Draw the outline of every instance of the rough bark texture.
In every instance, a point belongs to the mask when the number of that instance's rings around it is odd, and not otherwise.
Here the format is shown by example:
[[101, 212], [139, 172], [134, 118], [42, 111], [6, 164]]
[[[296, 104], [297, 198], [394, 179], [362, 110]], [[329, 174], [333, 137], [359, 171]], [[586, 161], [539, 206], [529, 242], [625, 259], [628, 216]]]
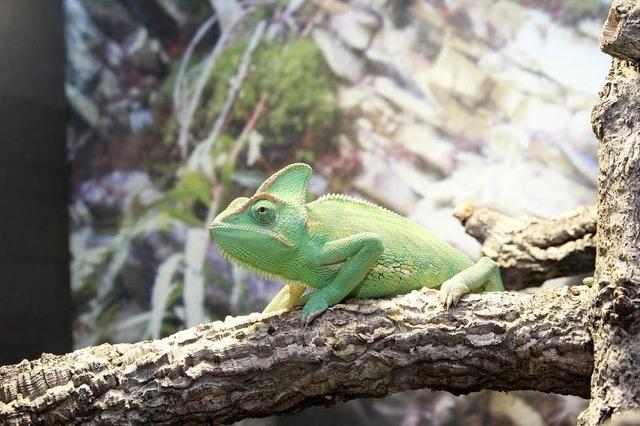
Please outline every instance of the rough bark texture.
[[635, 0], [613, 0], [607, 19], [604, 25], [600, 41], [600, 46], [603, 52], [622, 59], [633, 61], [640, 61], [640, 4]]
[[455, 210], [454, 214], [465, 227], [466, 232], [482, 243], [482, 254], [491, 258], [497, 262], [500, 268], [502, 278], [508, 289], [519, 289], [539, 285], [547, 279], [589, 273], [594, 270], [596, 252], [594, 238], [596, 231], [596, 206], [582, 207], [552, 219], [544, 219], [526, 216], [510, 217], [483, 207], [477, 208], [471, 204], [466, 204]]
[[[600, 93], [600, 99], [593, 111], [592, 124], [599, 141], [598, 155], [600, 164], [598, 199], [597, 255], [593, 306], [590, 311], [590, 322], [595, 351], [594, 374], [592, 380], [592, 398], [588, 410], [583, 413], [579, 420], [581, 424], [599, 424], [614, 415], [640, 406], [640, 268], [640, 64], [614, 58], [609, 74]], [[633, 36], [622, 27], [621, 31], [627, 38]], [[640, 32], [635, 31], [635, 40], [640, 43]], [[625, 2], [629, 7], [636, 2]]]
[[484, 389], [510, 390], [529, 389], [588, 397], [592, 365], [592, 343], [586, 330], [585, 317], [591, 295], [586, 287], [572, 287], [527, 294], [501, 292], [466, 296], [454, 310], [446, 311], [437, 303], [435, 291], [426, 289], [388, 300], [360, 300], [334, 306], [306, 329], [301, 329], [298, 310], [272, 315], [256, 314], [192, 328], [161, 340], [131, 344], [103, 345], [62, 356], [46, 355], [37, 360], [0, 368], [0, 424], [66, 423], [121, 424], [197, 422], [227, 423], [246, 418], [293, 412], [307, 406], [361, 397], [380, 397], [403, 390], [422, 388], [442, 389], [458, 394]]

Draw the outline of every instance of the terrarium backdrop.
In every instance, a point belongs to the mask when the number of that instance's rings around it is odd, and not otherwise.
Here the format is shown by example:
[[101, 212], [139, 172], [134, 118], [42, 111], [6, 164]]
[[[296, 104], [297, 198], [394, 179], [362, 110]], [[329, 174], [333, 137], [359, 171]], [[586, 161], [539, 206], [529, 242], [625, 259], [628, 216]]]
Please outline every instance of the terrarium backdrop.
[[[209, 239], [206, 223], [236, 196], [251, 194], [265, 177], [290, 162], [305, 161], [315, 167], [309, 198], [333, 191], [366, 198], [405, 215], [475, 258], [480, 245], [465, 233], [449, 211], [468, 200], [508, 213], [551, 216], [595, 201], [596, 140], [590, 128], [590, 111], [610, 61], [598, 48], [597, 40], [609, 3], [603, 0], [549, 0], [311, 1], [65, 0], [67, 53], [66, 91], [71, 111], [68, 126], [69, 160], [72, 166], [71, 233], [74, 339], [76, 348], [107, 342], [128, 342], [161, 337], [196, 324], [261, 310], [282, 284], [265, 280], [227, 263]], [[579, 398], [522, 392], [506, 394], [486, 391], [459, 398], [443, 392], [415, 391], [379, 400], [357, 400], [328, 409], [311, 409], [293, 417], [245, 422], [260, 424], [308, 423], [383, 424], [571, 424], [587, 403]], [[544, 285], [563, 285], [566, 279]]]

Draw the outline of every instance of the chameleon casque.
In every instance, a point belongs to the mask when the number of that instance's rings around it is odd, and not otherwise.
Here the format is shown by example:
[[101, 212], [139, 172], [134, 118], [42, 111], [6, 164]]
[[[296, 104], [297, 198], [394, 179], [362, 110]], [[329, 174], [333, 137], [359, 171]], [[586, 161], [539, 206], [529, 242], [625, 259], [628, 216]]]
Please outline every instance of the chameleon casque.
[[[462, 295], [471, 292], [504, 290], [497, 264], [485, 256], [475, 264], [464, 254], [409, 220], [375, 204], [340, 194], [326, 195], [306, 204], [306, 189], [313, 170], [309, 165], [298, 163], [288, 166], [268, 178], [251, 198], [241, 197], [236, 199], [210, 223], [210, 231], [220, 250], [228, 259], [261, 275], [283, 280], [286, 285], [265, 308], [264, 313], [287, 308], [303, 303], [302, 320], [306, 326], [328, 308], [348, 297], [377, 298], [404, 294], [424, 287], [439, 288], [439, 301], [447, 308], [456, 304]], [[310, 293], [303, 294], [306, 288], [317, 289]]]

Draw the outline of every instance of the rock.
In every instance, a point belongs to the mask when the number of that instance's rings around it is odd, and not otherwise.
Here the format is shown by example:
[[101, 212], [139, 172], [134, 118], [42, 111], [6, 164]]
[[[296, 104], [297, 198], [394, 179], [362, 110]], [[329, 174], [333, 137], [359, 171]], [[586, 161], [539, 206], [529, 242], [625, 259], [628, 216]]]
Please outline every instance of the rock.
[[65, 3], [65, 32], [67, 67], [66, 80], [70, 85], [74, 86], [80, 90], [85, 90], [88, 84], [93, 81], [102, 68], [100, 61], [96, 56], [93, 50], [95, 46], [99, 44], [103, 36], [91, 20], [87, 14], [83, 3], [78, 0], [67, 0]]
[[[600, 20], [592, 19], [582, 19], [578, 24], [578, 30], [586, 36], [591, 38], [594, 42], [598, 42], [602, 31], [603, 24]], [[607, 1], [607, 6], [609, 6], [608, 0]]]
[[[545, 99], [557, 99], [563, 96], [564, 92], [563, 88], [547, 76], [532, 71], [522, 67], [511, 58], [501, 51], [489, 52], [479, 59], [478, 65], [490, 75], [496, 86], [491, 94], [492, 99], [496, 100], [498, 108], [503, 108], [502, 99], [505, 96], [510, 96], [526, 98], [531, 96], [535, 96]], [[518, 106], [513, 104], [513, 102], [507, 102], [511, 110]]]
[[105, 59], [108, 65], [115, 68], [121, 67], [122, 60], [124, 56], [124, 52], [122, 48], [119, 44], [112, 41], [107, 41], [105, 49]]
[[161, 230], [155, 230], [140, 236], [132, 241], [126, 260], [119, 272], [116, 279], [116, 283], [125, 290], [128, 297], [128, 302], [133, 302], [138, 306], [149, 308], [151, 301], [151, 295], [157, 272], [158, 266], [171, 255], [183, 250], [185, 229], [181, 224], [169, 231]]
[[438, 104], [442, 110], [441, 117], [437, 122], [429, 123], [446, 135], [447, 138], [458, 147], [462, 149], [479, 149], [486, 141], [488, 130], [490, 126], [496, 119], [495, 111], [492, 105], [485, 102], [473, 108], [471, 108], [458, 98], [449, 96], [447, 91], [435, 88], [434, 93], [437, 97]]
[[416, 60], [415, 46], [417, 35], [417, 27], [409, 25], [401, 29], [394, 27], [389, 20], [385, 20], [382, 28], [377, 32], [365, 54], [368, 59], [374, 62], [387, 65], [392, 67], [399, 72], [406, 76], [411, 76], [414, 64]]
[[111, 222], [118, 219], [121, 214], [133, 208], [135, 203], [144, 206], [148, 206], [160, 196], [159, 192], [145, 173], [138, 171], [115, 171], [99, 178], [87, 180], [81, 184], [79, 197], [91, 213], [94, 222]]
[[129, 113], [129, 121], [131, 132], [134, 134], [136, 134], [153, 123], [153, 115], [149, 109], [138, 109]]
[[72, 109], [81, 116], [87, 124], [92, 127], [98, 125], [99, 115], [99, 111], [97, 106], [91, 98], [80, 92], [75, 86], [66, 83], [65, 88], [66, 97]]
[[530, 160], [492, 160], [469, 153], [459, 153], [457, 158], [458, 166], [451, 176], [433, 184], [427, 189], [430, 194], [428, 200], [436, 206], [445, 206], [450, 209], [469, 201], [492, 208], [510, 215], [524, 214], [542, 217], [551, 217], [584, 205], [594, 204], [595, 200], [595, 190], [587, 185], [583, 184], [555, 169]]
[[494, 106], [494, 115], [508, 119], [515, 114], [515, 113], [520, 106], [530, 94], [527, 94], [523, 92], [513, 83], [509, 81], [502, 81], [494, 81], [494, 86], [490, 94], [489, 100]]
[[451, 95], [458, 96], [469, 106], [473, 106], [487, 97], [491, 87], [490, 81], [487, 73], [479, 67], [466, 56], [451, 47], [451, 43], [446, 43], [431, 68], [423, 68], [415, 75], [414, 80], [422, 90], [426, 93], [430, 92], [430, 87], [437, 86], [446, 91]]
[[214, 9], [219, 21], [221, 29], [224, 31], [228, 31], [236, 21], [242, 17], [243, 13], [242, 5], [237, 0], [209, 0]]
[[485, 10], [481, 10], [481, 15], [486, 16], [487, 39], [493, 34], [493, 37], [497, 37], [501, 40], [494, 41], [494, 45], [500, 45], [513, 39], [517, 34], [528, 16], [528, 9], [515, 2], [506, 0], [499, 0], [489, 5]]
[[[610, 62], [609, 58], [594, 47], [594, 41], [589, 37], [580, 37], [571, 29], [553, 22], [549, 16], [541, 11], [531, 10], [529, 17], [523, 24], [516, 38], [503, 49], [502, 53], [520, 66], [534, 73], [540, 73], [559, 83], [565, 88], [590, 93], [598, 93], [602, 82], [602, 76], [607, 74]], [[576, 72], [576, 70], [589, 70], [589, 72]]]
[[427, 123], [439, 123], [442, 119], [439, 106], [425, 99], [420, 98], [396, 85], [392, 80], [386, 77], [376, 77], [374, 81], [374, 87], [377, 93], [397, 106], [402, 109]]
[[129, 10], [118, 1], [114, 0], [85, 0], [82, 3], [86, 9], [87, 13], [91, 19], [101, 30], [107, 37], [120, 42], [136, 29], [139, 25], [132, 17]]
[[466, 233], [460, 223], [451, 213], [452, 208], [448, 207], [434, 206], [430, 199], [426, 198], [417, 203], [415, 207], [408, 216], [409, 219], [417, 223], [436, 236], [446, 241], [469, 256], [473, 259], [479, 258], [480, 252], [480, 244], [477, 240]]
[[364, 10], [350, 10], [346, 12], [331, 15], [330, 24], [332, 28], [347, 45], [358, 50], [363, 50], [367, 48], [375, 31], [379, 26], [379, 20], [375, 15]]
[[141, 28], [129, 37], [124, 44], [124, 51], [130, 63], [135, 67], [144, 72], [156, 75], [160, 74], [165, 70], [167, 61], [166, 55], [163, 51], [158, 40], [149, 38], [146, 29]]
[[403, 146], [407, 150], [416, 155], [428, 164], [445, 174], [449, 174], [453, 170], [455, 154], [455, 149], [452, 144], [442, 139], [429, 127], [422, 125], [408, 125], [403, 127], [399, 130], [394, 138], [395, 141]]
[[591, 113], [590, 108], [578, 111], [573, 114], [567, 126], [567, 133], [569, 138], [575, 146], [591, 154], [595, 157], [597, 154], [596, 150], [597, 140], [591, 126]]
[[356, 123], [356, 131], [358, 144], [362, 149], [376, 154], [382, 157], [385, 155], [385, 150], [389, 148], [391, 144], [391, 141], [383, 135], [374, 130], [371, 122], [364, 118], [359, 118]]
[[487, 137], [486, 154], [490, 160], [508, 161], [524, 161], [529, 155], [530, 134], [520, 126], [509, 123], [492, 125], [489, 129]]
[[326, 61], [332, 71], [338, 76], [354, 83], [360, 80], [364, 73], [364, 65], [357, 55], [343, 45], [340, 41], [336, 39], [326, 31], [318, 28], [313, 31], [312, 36], [314, 41], [321, 50]]
[[421, 169], [420, 170], [412, 164], [401, 158], [397, 159], [402, 166], [394, 168], [395, 172], [405, 185], [421, 197], [429, 197], [429, 193], [428, 188], [441, 177], [434, 173], [430, 174]]
[[356, 7], [366, 8], [379, 14], [383, 14], [386, 13], [389, 2], [388, 0], [354, 0], [349, 3], [353, 6]]
[[114, 99], [122, 93], [122, 88], [120, 82], [116, 76], [110, 69], [104, 68], [100, 73], [100, 78], [97, 86], [94, 93], [105, 101], [108, 101]]
[[374, 94], [374, 90], [369, 85], [357, 84], [359, 85], [345, 86], [340, 86], [338, 90], [338, 104], [342, 110], [350, 110], [361, 106], [365, 104], [364, 101], [369, 99]]
[[561, 100], [554, 102], [549, 102], [536, 97], [531, 96], [523, 100], [512, 117], [512, 121], [517, 125], [531, 132], [543, 132], [551, 135], [563, 133], [571, 119], [572, 115], [571, 111], [565, 106]]
[[379, 157], [367, 152], [362, 152], [363, 171], [353, 182], [354, 187], [378, 204], [388, 207], [401, 214], [406, 214], [411, 210], [418, 199], [416, 195], [404, 182], [399, 176], [397, 172], [397, 168], [402, 168], [403, 164], [394, 159], [383, 160]]

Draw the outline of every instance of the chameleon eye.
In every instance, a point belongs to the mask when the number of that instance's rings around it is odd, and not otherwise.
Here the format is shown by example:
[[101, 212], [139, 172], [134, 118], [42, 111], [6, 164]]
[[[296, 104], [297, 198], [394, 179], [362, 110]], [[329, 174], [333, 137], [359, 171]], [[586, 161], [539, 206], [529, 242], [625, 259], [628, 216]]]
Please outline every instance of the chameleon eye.
[[271, 201], [267, 200], [258, 200], [252, 205], [251, 210], [251, 215], [254, 220], [260, 224], [268, 224], [272, 223], [275, 219], [275, 207]]

